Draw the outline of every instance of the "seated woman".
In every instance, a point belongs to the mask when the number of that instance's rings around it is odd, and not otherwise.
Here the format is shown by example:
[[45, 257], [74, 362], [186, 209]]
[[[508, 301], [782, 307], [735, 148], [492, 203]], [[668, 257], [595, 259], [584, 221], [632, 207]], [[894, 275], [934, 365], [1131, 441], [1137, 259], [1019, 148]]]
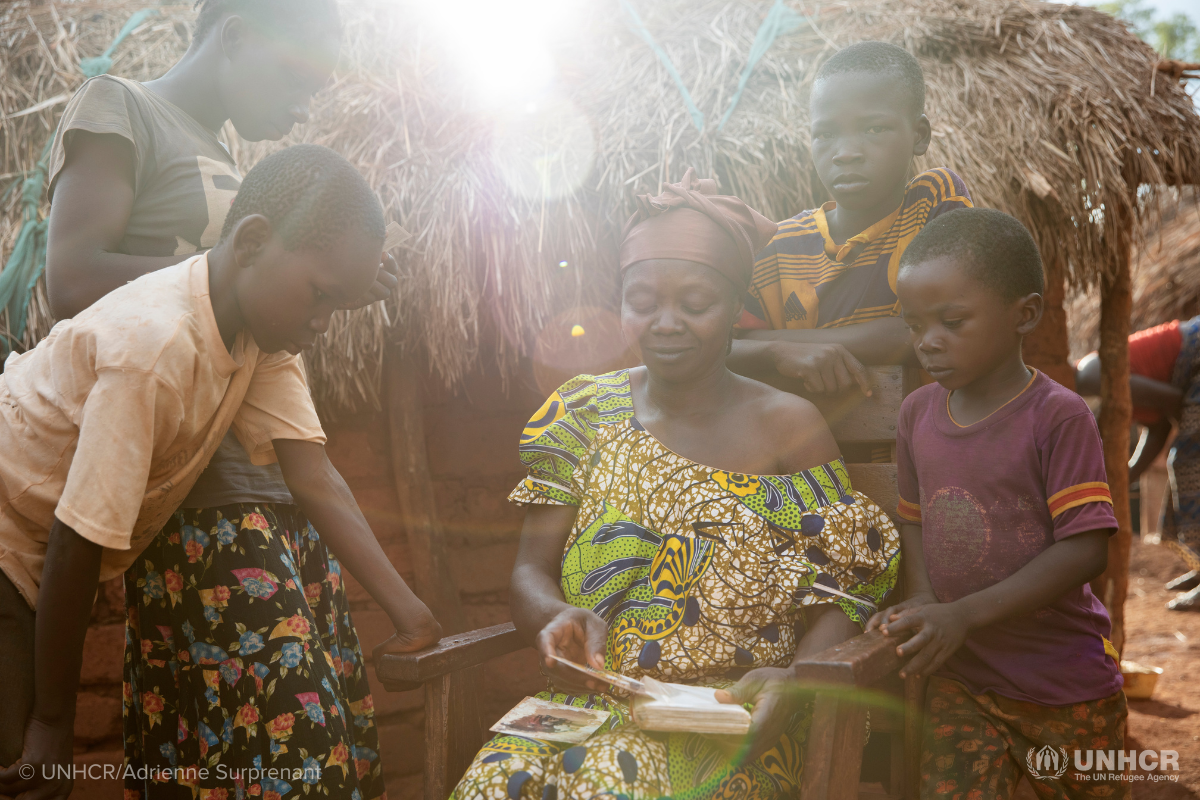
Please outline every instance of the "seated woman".
[[[452, 795], [459, 800], [516, 798], [777, 798], [798, 792], [809, 713], [789, 665], [856, 635], [896, 581], [899, 536], [882, 510], [852, 489], [833, 437], [813, 404], [727, 371], [725, 360], [756, 254], [777, 227], [734, 197], [715, 196], [715, 181], [697, 181], [690, 172], [658, 198], [642, 197], [621, 244], [623, 331], [645, 366], [570, 380], [549, 398], [525, 429], [519, 450], [530, 474], [509, 497], [527, 508], [510, 598], [516, 627], [538, 648], [550, 687], [538, 697], [609, 712], [608, 721], [583, 744], [569, 746], [500, 734], [485, 745]], [[629, 718], [627, 700], [546, 657], [551, 654], [631, 675], [728, 688], [724, 701], [753, 704], [752, 728], [740, 753], [704, 735], [643, 732]]]

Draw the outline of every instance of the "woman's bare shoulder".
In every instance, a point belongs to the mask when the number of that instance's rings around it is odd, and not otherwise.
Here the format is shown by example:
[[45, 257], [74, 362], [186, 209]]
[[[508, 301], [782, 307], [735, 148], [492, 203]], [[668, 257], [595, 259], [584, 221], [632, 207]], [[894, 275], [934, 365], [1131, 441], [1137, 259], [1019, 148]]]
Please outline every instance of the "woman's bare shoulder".
[[828, 463], [840, 457], [840, 451], [824, 418], [819, 410], [811, 401], [750, 379], [741, 378], [746, 384], [743, 388], [748, 399], [747, 409], [755, 424], [749, 426], [757, 431], [764, 446], [771, 449], [779, 466], [780, 473], [791, 473]]

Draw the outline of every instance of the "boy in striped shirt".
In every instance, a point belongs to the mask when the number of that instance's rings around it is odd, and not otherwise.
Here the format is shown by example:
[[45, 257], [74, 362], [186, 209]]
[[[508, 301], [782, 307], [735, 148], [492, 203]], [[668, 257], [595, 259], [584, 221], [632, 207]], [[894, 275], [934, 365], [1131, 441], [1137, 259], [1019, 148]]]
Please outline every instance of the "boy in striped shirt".
[[[913, 634], [898, 650], [908, 660], [901, 675], [930, 675], [921, 766], [921, 797], [1009, 798], [1024, 773], [1045, 797], [1129, 797], [1129, 785], [1097, 771], [1083, 777], [1067, 766], [1080, 763], [1071, 751], [1122, 749], [1126, 707], [1107, 612], [1088, 584], [1107, 567], [1108, 538], [1116, 529], [1099, 434], [1091, 412], [1080, 397], [1023, 363], [1021, 340], [1036, 327], [1042, 312], [1043, 271], [1037, 247], [1021, 223], [997, 210], [967, 209], [951, 212], [930, 223], [911, 243], [900, 266], [897, 289], [917, 357], [936, 382], [908, 395], [900, 413], [897, 444], [899, 511], [908, 599], [868, 621], [888, 635]], [[1054, 768], [1047, 774], [1038, 755], [1053, 755]]]
[[907, 335], [900, 320], [895, 291], [896, 270], [905, 247], [928, 222], [949, 210], [972, 206], [964, 181], [946, 168], [931, 169], [908, 181], [913, 158], [927, 152], [932, 131], [924, 110], [925, 86], [921, 68], [913, 56], [895, 45], [869, 40], [844, 48], [823, 64], [814, 83], [810, 103], [813, 164], [832, 201], [781, 223], [777, 234], [758, 257], [730, 361], [733, 368], [760, 376], [765, 371], [803, 379], [809, 392], [838, 392], [858, 383], [867, 393], [870, 389], [861, 363], [899, 364], [909, 355]]

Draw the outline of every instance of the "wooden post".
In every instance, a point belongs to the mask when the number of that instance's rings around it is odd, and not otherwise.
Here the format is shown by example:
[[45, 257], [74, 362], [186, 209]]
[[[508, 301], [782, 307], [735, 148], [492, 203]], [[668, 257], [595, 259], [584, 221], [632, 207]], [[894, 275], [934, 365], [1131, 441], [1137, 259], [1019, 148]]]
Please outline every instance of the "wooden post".
[[447, 556], [444, 532], [438, 521], [435, 497], [429, 468], [423, 418], [421, 391], [424, 372], [418, 358], [401, 352], [399, 347], [389, 347], [385, 366], [386, 396], [389, 425], [391, 461], [395, 486], [414, 568], [415, 582], [414, 591], [430, 608], [447, 635], [467, 630], [466, 618]]
[[1117, 207], [1113, 209], [1116, 235], [1113, 245], [1119, 252], [1117, 274], [1101, 280], [1100, 342], [1099, 353], [1101, 364], [1101, 411], [1099, 422], [1103, 445], [1107, 475], [1119, 532], [1109, 540], [1109, 556], [1107, 569], [1093, 584], [1093, 588], [1105, 605], [1112, 621], [1112, 642], [1120, 652], [1125, 644], [1124, 615], [1132, 532], [1129, 498], [1129, 432], [1132, 419], [1132, 408], [1129, 382], [1128, 341], [1132, 300], [1130, 265], [1133, 216]]
[[867, 705], [841, 693], [818, 691], [814, 701], [812, 720], [809, 731], [800, 796], [800, 800], [857, 800], [860, 779], [862, 755], [866, 730]]
[[454, 789], [483, 743], [476, 687], [481, 685], [484, 676], [482, 666], [475, 666], [448, 673], [425, 683], [425, 719], [426, 745], [424, 771], [425, 782], [423, 794], [425, 800], [445, 800]]
[[1025, 340], [1023, 350], [1025, 363], [1041, 371], [1060, 384], [1073, 390], [1075, 386], [1074, 370], [1069, 360], [1069, 339], [1065, 307], [1065, 273], [1064, 264], [1048, 261], [1044, 265], [1045, 272], [1044, 315], [1039, 325]]

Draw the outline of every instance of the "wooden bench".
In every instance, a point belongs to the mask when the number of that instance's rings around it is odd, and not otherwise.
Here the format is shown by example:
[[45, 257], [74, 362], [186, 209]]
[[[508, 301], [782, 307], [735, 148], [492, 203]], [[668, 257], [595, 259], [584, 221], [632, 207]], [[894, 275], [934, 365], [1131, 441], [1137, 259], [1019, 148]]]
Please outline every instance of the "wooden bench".
[[[859, 800], [863, 750], [868, 714], [872, 731], [890, 736], [891, 744], [884, 793], [863, 792], [862, 798], [916, 800], [920, 732], [918, 714], [910, 712], [923, 706], [923, 683], [910, 681], [902, 686], [897, 676], [896, 639], [887, 639], [876, 631], [863, 634], [796, 665], [797, 678], [815, 689], [814, 711], [806, 753], [800, 800]], [[482, 666], [489, 660], [528, 647], [510, 622], [445, 638], [436, 646], [417, 653], [384, 656], [376, 667], [378, 679], [390, 692], [424, 687], [426, 748], [424, 770], [424, 800], [446, 800], [484, 742], [491, 722], [481, 721], [477, 691], [483, 682]], [[892, 463], [847, 463], [852, 485], [890, 514], [898, 506], [894, 452], [899, 405], [915, 376], [899, 367], [871, 368], [874, 391], [869, 399], [856, 391], [838, 398], [816, 400], [844, 453], [861, 453], [891, 445]], [[890, 702], [864, 703], [858, 690], [872, 690]], [[781, 389], [799, 392], [795, 385], [781, 379], [769, 381]]]

